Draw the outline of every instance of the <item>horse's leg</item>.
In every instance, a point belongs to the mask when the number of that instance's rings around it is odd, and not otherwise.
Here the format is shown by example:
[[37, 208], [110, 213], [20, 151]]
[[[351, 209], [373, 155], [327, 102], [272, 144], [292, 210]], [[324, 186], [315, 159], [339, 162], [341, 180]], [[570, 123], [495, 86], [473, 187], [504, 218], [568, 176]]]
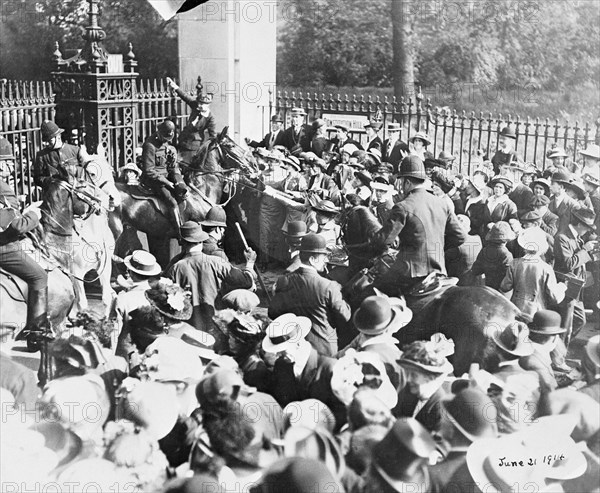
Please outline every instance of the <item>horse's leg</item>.
[[148, 236], [149, 251], [154, 255], [161, 267], [165, 268], [171, 260], [170, 247], [170, 238], [158, 237], [152, 236]]
[[100, 266], [99, 279], [102, 290], [102, 301], [104, 305], [104, 315], [108, 317], [112, 309], [116, 294], [111, 285], [112, 269], [112, 254], [115, 249], [115, 243], [111, 241], [106, 241], [104, 245], [104, 256], [102, 265]]

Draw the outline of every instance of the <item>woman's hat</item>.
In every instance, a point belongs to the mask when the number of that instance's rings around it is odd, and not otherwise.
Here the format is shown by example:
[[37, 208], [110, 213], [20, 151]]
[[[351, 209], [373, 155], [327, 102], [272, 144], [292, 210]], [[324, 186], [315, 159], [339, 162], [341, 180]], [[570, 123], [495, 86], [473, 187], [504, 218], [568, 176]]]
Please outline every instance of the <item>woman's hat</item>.
[[347, 144], [346, 144], [340, 149], [340, 153], [345, 153], [351, 156], [352, 156], [355, 151], [359, 150], [357, 146], [355, 144], [349, 143]]
[[540, 227], [532, 227], [522, 231], [517, 238], [517, 243], [527, 252], [532, 252], [539, 255], [543, 255], [548, 250], [549, 246], [547, 241], [546, 234]]
[[42, 140], [45, 142], [49, 142], [52, 138], [64, 132], [65, 129], [59, 128], [57, 124], [50, 120], [46, 120], [42, 122], [41, 127]]
[[312, 327], [312, 323], [309, 318], [295, 315], [290, 313], [279, 316], [269, 324], [266, 330], [266, 336], [261, 343], [264, 351], [270, 353], [278, 353], [284, 350], [290, 345], [305, 339]]
[[131, 162], [130, 162], [121, 168], [121, 173], [124, 173], [128, 171], [132, 171], [136, 173], [139, 177], [140, 176], [142, 172], [139, 167], [135, 164]]
[[565, 150], [564, 148], [560, 147], [557, 146], [549, 150], [547, 156], [550, 159], [558, 158], [563, 157], [565, 158], [569, 156], [568, 155]]
[[583, 182], [577, 177], [573, 177], [568, 184], [565, 184], [567, 188], [575, 192], [576, 196], [577, 196], [578, 200], [585, 200], [587, 193], [584, 186]]
[[394, 333], [411, 321], [413, 315], [410, 309], [396, 305], [391, 305], [387, 298], [378, 296], [370, 296], [363, 301], [353, 317], [353, 322], [356, 328], [361, 332], [367, 335], [373, 336], [381, 334], [385, 332]]
[[333, 434], [336, 425], [336, 419], [329, 407], [321, 401], [313, 398], [309, 398], [301, 401], [294, 401], [286, 405], [283, 410], [284, 430], [297, 426], [311, 429], [322, 428]]
[[497, 184], [499, 183], [505, 186], [506, 193], [508, 193], [512, 190], [513, 186], [513, 182], [508, 177], [504, 176], [495, 176], [495, 177], [491, 179], [488, 185], [491, 189], [492, 188]]
[[213, 227], [227, 227], [226, 220], [227, 216], [225, 210], [220, 206], [216, 205], [211, 208], [208, 212], [204, 220], [200, 222], [200, 226]]
[[596, 216], [593, 211], [593, 210], [585, 208], [580, 208], [576, 209], [572, 209], [571, 214], [576, 219], [578, 223], [582, 224], [591, 230], [595, 230], [596, 228], [595, 224]]
[[543, 187], [546, 191], [546, 194], [549, 195], [550, 193], [550, 183], [547, 179], [543, 178], [536, 178], [536, 179], [532, 181], [531, 185], [532, 189], [534, 185], [539, 185]]
[[340, 209], [332, 201], [328, 200], [321, 200], [311, 207], [320, 212], [331, 214], [336, 214], [340, 212]]
[[[199, 379], [203, 372], [203, 365], [201, 358], [208, 360], [215, 358], [215, 354], [210, 348], [214, 342], [214, 338], [206, 333], [206, 346], [202, 347], [196, 346], [186, 341], [194, 341], [194, 336], [187, 336], [186, 340], [177, 336], [170, 334], [157, 337], [145, 350], [144, 364], [149, 378], [154, 381], [182, 381], [188, 379]], [[202, 341], [201, 336], [196, 336], [199, 345]], [[188, 329], [192, 332], [197, 329]]]
[[572, 176], [570, 172], [565, 168], [564, 167], [560, 167], [553, 173], [551, 177], [551, 181], [561, 183], [563, 183], [567, 185], [570, 183]]
[[387, 181], [384, 177], [375, 177], [371, 183], [370, 185], [373, 190], [382, 190], [387, 192], [392, 190], [393, 187]]
[[540, 310], [534, 314], [532, 322], [529, 325], [529, 329], [531, 333], [546, 335], [553, 335], [565, 333], [567, 330], [561, 327], [561, 317], [557, 312], [550, 310]]
[[453, 179], [453, 175], [447, 171], [440, 168], [435, 168], [432, 172], [430, 177], [431, 181], [439, 186], [442, 191], [446, 194], [451, 191], [454, 186]]
[[192, 304], [186, 292], [177, 284], [161, 281], [145, 292], [145, 296], [153, 307], [164, 316], [170, 319], [177, 320], [189, 320], [192, 313]]
[[446, 415], [455, 427], [467, 438], [473, 442], [485, 438], [494, 438], [498, 435], [497, 426], [497, 414], [496, 409], [491, 400], [486, 394], [479, 390], [470, 387], [462, 390], [450, 398], [442, 401], [442, 405], [446, 412]]
[[430, 341], [416, 341], [404, 347], [402, 356], [398, 363], [402, 366], [407, 366], [417, 369], [426, 373], [439, 375], [453, 373], [453, 365], [448, 361], [447, 357], [454, 353], [454, 344], [452, 340], [448, 340], [440, 334], [435, 334]]
[[143, 250], [136, 250], [130, 255], [126, 257], [123, 261], [126, 266], [130, 271], [140, 275], [150, 277], [158, 275], [162, 270], [161, 266], [157, 262], [155, 257], [150, 253]]
[[406, 491], [407, 482], [415, 481], [412, 473], [422, 465], [428, 464], [429, 457], [436, 451], [436, 443], [427, 429], [413, 417], [406, 417], [397, 420], [382, 441], [373, 448], [373, 465], [381, 477], [396, 491]]
[[600, 147], [596, 144], [590, 144], [585, 150], [581, 151], [580, 152], [581, 155], [589, 157], [598, 160], [600, 160]]
[[512, 128], [508, 127], [505, 127], [501, 130], [500, 135], [503, 136], [508, 137], [506, 138], [516, 139], [516, 135], [512, 129]]
[[502, 221], [497, 221], [492, 227], [486, 236], [486, 241], [508, 242], [514, 239], [515, 235], [508, 222]]
[[521, 357], [533, 354], [534, 350], [530, 340], [529, 339], [529, 330], [526, 324], [519, 322], [514, 322], [507, 326], [503, 331], [498, 334], [494, 335], [493, 339], [496, 345], [506, 352], [514, 356]]
[[429, 137], [426, 133], [422, 132], [417, 132], [416, 134], [409, 139], [411, 143], [418, 139], [423, 141], [425, 146], [431, 145], [431, 141]]
[[477, 191], [480, 195], [484, 193], [484, 192], [487, 187], [484, 185], [482, 185], [476, 181], [471, 177], [465, 177], [465, 181]]
[[378, 166], [381, 164], [382, 154], [380, 150], [376, 148], [374, 148], [367, 151], [368, 155], [374, 158], [375, 161]]
[[596, 187], [600, 187], [600, 179], [588, 173], [587, 173], [582, 176], [583, 181], [591, 185]]
[[181, 226], [180, 230], [182, 239], [190, 243], [201, 243], [207, 240], [210, 236], [205, 232], [203, 231], [202, 226], [198, 223], [194, 221], [187, 221]]
[[246, 388], [246, 386], [240, 372], [233, 370], [221, 369], [202, 378], [196, 387], [195, 392], [198, 403], [203, 407], [218, 400], [220, 398], [224, 397], [236, 400], [241, 390]]
[[301, 165], [300, 161], [297, 156], [290, 155], [283, 159], [283, 162], [288, 165], [292, 167], [297, 171], [301, 171]]

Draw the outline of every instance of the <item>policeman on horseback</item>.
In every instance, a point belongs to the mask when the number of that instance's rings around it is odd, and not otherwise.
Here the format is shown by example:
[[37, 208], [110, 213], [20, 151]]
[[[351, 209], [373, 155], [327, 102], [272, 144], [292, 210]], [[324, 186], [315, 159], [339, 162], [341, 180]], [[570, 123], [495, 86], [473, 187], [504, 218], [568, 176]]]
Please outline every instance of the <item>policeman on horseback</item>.
[[177, 232], [180, 237], [180, 228], [182, 223], [180, 215], [178, 203], [183, 201], [188, 191], [177, 163], [177, 156], [175, 148], [170, 144], [175, 134], [175, 125], [171, 120], [166, 120], [158, 125], [156, 132], [147, 138], [143, 145], [141, 165], [142, 171], [141, 183], [152, 189], [157, 196], [165, 200], [168, 205], [171, 222], [177, 226]]
[[39, 208], [31, 206], [22, 213], [20, 213], [18, 200], [12, 188], [4, 181], [0, 179], [0, 267], [9, 273], [18, 276], [28, 284], [28, 294], [26, 330], [41, 331], [45, 330], [47, 319], [48, 279], [46, 271], [32, 258], [21, 249], [20, 239], [22, 235], [32, 230], [38, 226], [41, 216], [41, 212]]
[[63, 142], [61, 134], [65, 131], [57, 126], [57, 124], [49, 120], [45, 120], [41, 125], [42, 140], [48, 146], [37, 154], [33, 170], [33, 174], [34, 184], [40, 186], [43, 190], [48, 179], [60, 179], [72, 183], [78, 179], [83, 178], [84, 170], [84, 165], [89, 161], [89, 157], [83, 147], [76, 146]]

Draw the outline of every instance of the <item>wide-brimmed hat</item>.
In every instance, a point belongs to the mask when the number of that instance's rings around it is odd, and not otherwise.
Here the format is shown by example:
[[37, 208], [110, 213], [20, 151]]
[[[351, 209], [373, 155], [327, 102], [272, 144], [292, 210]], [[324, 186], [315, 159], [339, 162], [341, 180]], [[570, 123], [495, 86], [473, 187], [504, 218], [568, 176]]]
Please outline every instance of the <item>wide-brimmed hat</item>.
[[565, 168], [563, 167], [559, 167], [551, 176], [551, 181], [556, 182], [563, 183], [568, 185], [571, 180], [572, 176], [570, 172]]
[[444, 336], [439, 337], [434, 335], [430, 341], [416, 341], [403, 347], [403, 353], [398, 363], [402, 366], [406, 365], [429, 374], [441, 375], [450, 373], [454, 370], [452, 365], [446, 357], [454, 353], [454, 345], [452, 340], [447, 340]]
[[533, 354], [534, 349], [529, 338], [529, 330], [526, 324], [519, 322], [514, 322], [509, 325], [502, 331], [498, 334], [494, 335], [493, 339], [497, 346], [506, 352], [514, 356], [521, 357]]
[[155, 381], [182, 381], [188, 379], [199, 379], [203, 372], [203, 360], [209, 361], [217, 356], [212, 350], [215, 340], [210, 334], [191, 328], [186, 328], [179, 331], [169, 331], [169, 335], [163, 335], [156, 338], [145, 350], [144, 365], [148, 370], [148, 377]]
[[584, 186], [583, 181], [577, 177], [573, 177], [568, 184], [565, 184], [566, 188], [570, 189], [570, 190], [574, 191], [579, 201], [580, 200], [585, 200], [587, 193]]
[[123, 261], [126, 266], [131, 272], [135, 272], [136, 274], [149, 277], [158, 275], [162, 270], [155, 257], [150, 253], [143, 250], [136, 250], [130, 255], [126, 257]]
[[413, 155], [409, 155], [404, 157], [400, 164], [400, 167], [398, 177], [409, 177], [425, 181], [427, 177], [424, 164], [422, 160], [417, 156]]
[[600, 146], [596, 144], [590, 144], [585, 150], [581, 151], [580, 152], [581, 155], [593, 158], [599, 160], [600, 160]]
[[446, 415], [452, 423], [465, 437], [474, 442], [479, 439], [486, 438], [495, 438], [498, 434], [496, 421], [497, 417], [496, 409], [491, 400], [486, 394], [481, 391], [474, 388], [467, 388], [462, 390], [452, 397], [448, 399], [442, 400], [442, 405], [446, 412]]
[[514, 185], [511, 179], [505, 176], [494, 176], [490, 181], [488, 185], [492, 189], [496, 184], [500, 183], [501, 184], [505, 187], [506, 193], [512, 192], [511, 191]]
[[266, 336], [262, 342], [263, 351], [271, 353], [277, 353], [283, 350], [291, 344], [294, 344], [301, 340], [305, 339], [312, 327], [312, 323], [309, 318], [296, 315], [289, 313], [280, 316], [271, 322], [266, 330]]
[[582, 224], [588, 228], [592, 230], [596, 230], [595, 222], [596, 216], [593, 211], [593, 210], [585, 208], [578, 208], [576, 209], [572, 209], [571, 213], [572, 217], [576, 219], [578, 223]]
[[216, 205], [211, 208], [208, 212], [204, 220], [199, 223], [203, 226], [212, 227], [226, 227], [226, 213], [223, 207]]
[[340, 154], [345, 153], [351, 156], [359, 149], [355, 144], [351, 143], [346, 143], [340, 150]]
[[[301, 165], [300, 160], [297, 156], [290, 155], [283, 159], [283, 163], [292, 167], [293, 168], [297, 171], [301, 171]], [[310, 162], [313, 162], [317, 164], [320, 164], [316, 161], [320, 160], [318, 158]]]
[[588, 173], [587, 173], [582, 176], [582, 178], [584, 182], [596, 187], [600, 187], [600, 179]]
[[328, 214], [336, 214], [340, 212], [340, 208], [335, 205], [332, 201], [328, 200], [321, 200], [311, 207], [317, 211]]
[[260, 304], [260, 300], [256, 293], [246, 289], [235, 289], [224, 295], [222, 298], [224, 305], [237, 311], [248, 313], [250, 312]]
[[465, 177], [465, 181], [471, 186], [481, 195], [484, 193], [487, 187], [486, 185], [479, 184], [478, 182], [473, 179], [473, 177]]
[[561, 327], [561, 317], [557, 312], [550, 310], [540, 310], [534, 314], [532, 322], [529, 325], [529, 329], [531, 333], [546, 335], [553, 335], [565, 333], [567, 330]]
[[140, 176], [142, 172], [140, 168], [134, 163], [130, 162], [131, 163], [128, 163], [120, 169], [121, 173], [124, 173], [128, 171], [132, 171], [136, 173], [139, 177]]
[[411, 474], [418, 466], [427, 464], [429, 458], [436, 449], [436, 443], [426, 428], [413, 417], [398, 419], [382, 441], [373, 448], [373, 465], [382, 478], [394, 489], [398, 491], [405, 491], [407, 483], [415, 480]]
[[400, 123], [392, 122], [387, 125], [387, 132], [393, 132], [398, 131], [398, 133], [401, 129], [401, 127]]
[[205, 232], [203, 231], [202, 226], [198, 223], [194, 221], [187, 221], [181, 226], [180, 230], [182, 239], [190, 243], [201, 243], [207, 240], [210, 236]]
[[516, 139], [516, 134], [515, 134], [513, 129], [508, 126], [502, 129], [499, 135], [507, 137], [507, 138]]
[[303, 221], [290, 221], [287, 226], [287, 231], [283, 233], [289, 238], [295, 238], [299, 239], [307, 235], [307, 224]]
[[388, 192], [392, 190], [393, 186], [389, 184], [389, 181], [384, 177], [378, 176], [373, 179], [373, 180], [370, 185], [373, 190], [382, 190]]
[[533, 252], [542, 255], [547, 251], [549, 247], [545, 232], [539, 227], [531, 227], [522, 231], [517, 238], [517, 243], [527, 252]]
[[293, 426], [297, 426], [311, 429], [322, 428], [332, 433], [336, 426], [336, 419], [331, 410], [326, 404], [319, 400], [314, 398], [309, 398], [301, 401], [294, 401], [286, 405], [283, 409], [283, 413], [284, 431]]
[[305, 116], [307, 115], [306, 111], [303, 108], [295, 107], [291, 109], [291, 116]]
[[176, 284], [162, 281], [153, 285], [151, 289], [145, 291], [145, 296], [153, 307], [160, 313], [168, 318], [176, 320], [189, 320], [192, 313], [192, 304], [185, 290]]
[[508, 222], [502, 221], [497, 221], [492, 227], [486, 236], [486, 241], [494, 241], [507, 242], [512, 240], [516, 237], [514, 233]]
[[353, 322], [356, 328], [364, 334], [374, 336], [385, 332], [394, 333], [412, 320], [412, 311], [408, 308], [397, 305], [392, 305], [387, 298], [378, 296], [370, 296], [363, 301], [353, 317]]
[[169, 335], [173, 337], [178, 337], [187, 345], [185, 349], [190, 349], [198, 355], [201, 359], [208, 360], [214, 359], [217, 355], [213, 350], [216, 340], [212, 335], [207, 332], [188, 327], [177, 330], [170, 329]]
[[556, 146], [549, 150], [546, 156], [550, 159], [562, 157], [564, 158], [568, 157], [568, 155], [564, 148]]
[[14, 155], [13, 148], [9, 141], [3, 137], [0, 137], [0, 159], [3, 160], [10, 160], [14, 159]]
[[431, 141], [429, 137], [426, 133], [422, 132], [418, 132], [408, 140], [412, 143], [416, 140], [418, 139], [423, 141], [425, 146], [431, 145]]
[[59, 128], [57, 124], [50, 120], [46, 120], [42, 122], [40, 129], [41, 129], [42, 139], [45, 142], [47, 142], [54, 137], [64, 132], [65, 129]]
[[367, 155], [372, 157], [376, 162], [378, 166], [381, 164], [382, 155], [381, 151], [377, 148], [373, 148], [367, 151]]
[[531, 186], [533, 189], [533, 186], [538, 185], [542, 186], [546, 191], [546, 194], [550, 194], [550, 183], [547, 179], [543, 178], [537, 178], [532, 181]]

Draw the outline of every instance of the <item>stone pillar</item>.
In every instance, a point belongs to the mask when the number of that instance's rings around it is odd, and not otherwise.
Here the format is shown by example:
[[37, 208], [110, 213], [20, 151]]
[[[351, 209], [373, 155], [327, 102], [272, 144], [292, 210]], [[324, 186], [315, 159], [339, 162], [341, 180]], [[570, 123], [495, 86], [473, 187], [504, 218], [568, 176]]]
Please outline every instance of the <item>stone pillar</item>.
[[222, 0], [210, 2], [177, 17], [179, 50], [179, 83], [192, 89], [198, 76], [202, 77], [205, 92], [214, 94], [211, 109], [215, 117], [218, 132], [225, 126], [229, 126], [229, 135], [237, 142], [242, 142], [244, 137], [259, 138], [268, 130], [263, 124], [269, 117], [269, 90], [275, 91], [276, 69], [276, 2], [272, 0]]

